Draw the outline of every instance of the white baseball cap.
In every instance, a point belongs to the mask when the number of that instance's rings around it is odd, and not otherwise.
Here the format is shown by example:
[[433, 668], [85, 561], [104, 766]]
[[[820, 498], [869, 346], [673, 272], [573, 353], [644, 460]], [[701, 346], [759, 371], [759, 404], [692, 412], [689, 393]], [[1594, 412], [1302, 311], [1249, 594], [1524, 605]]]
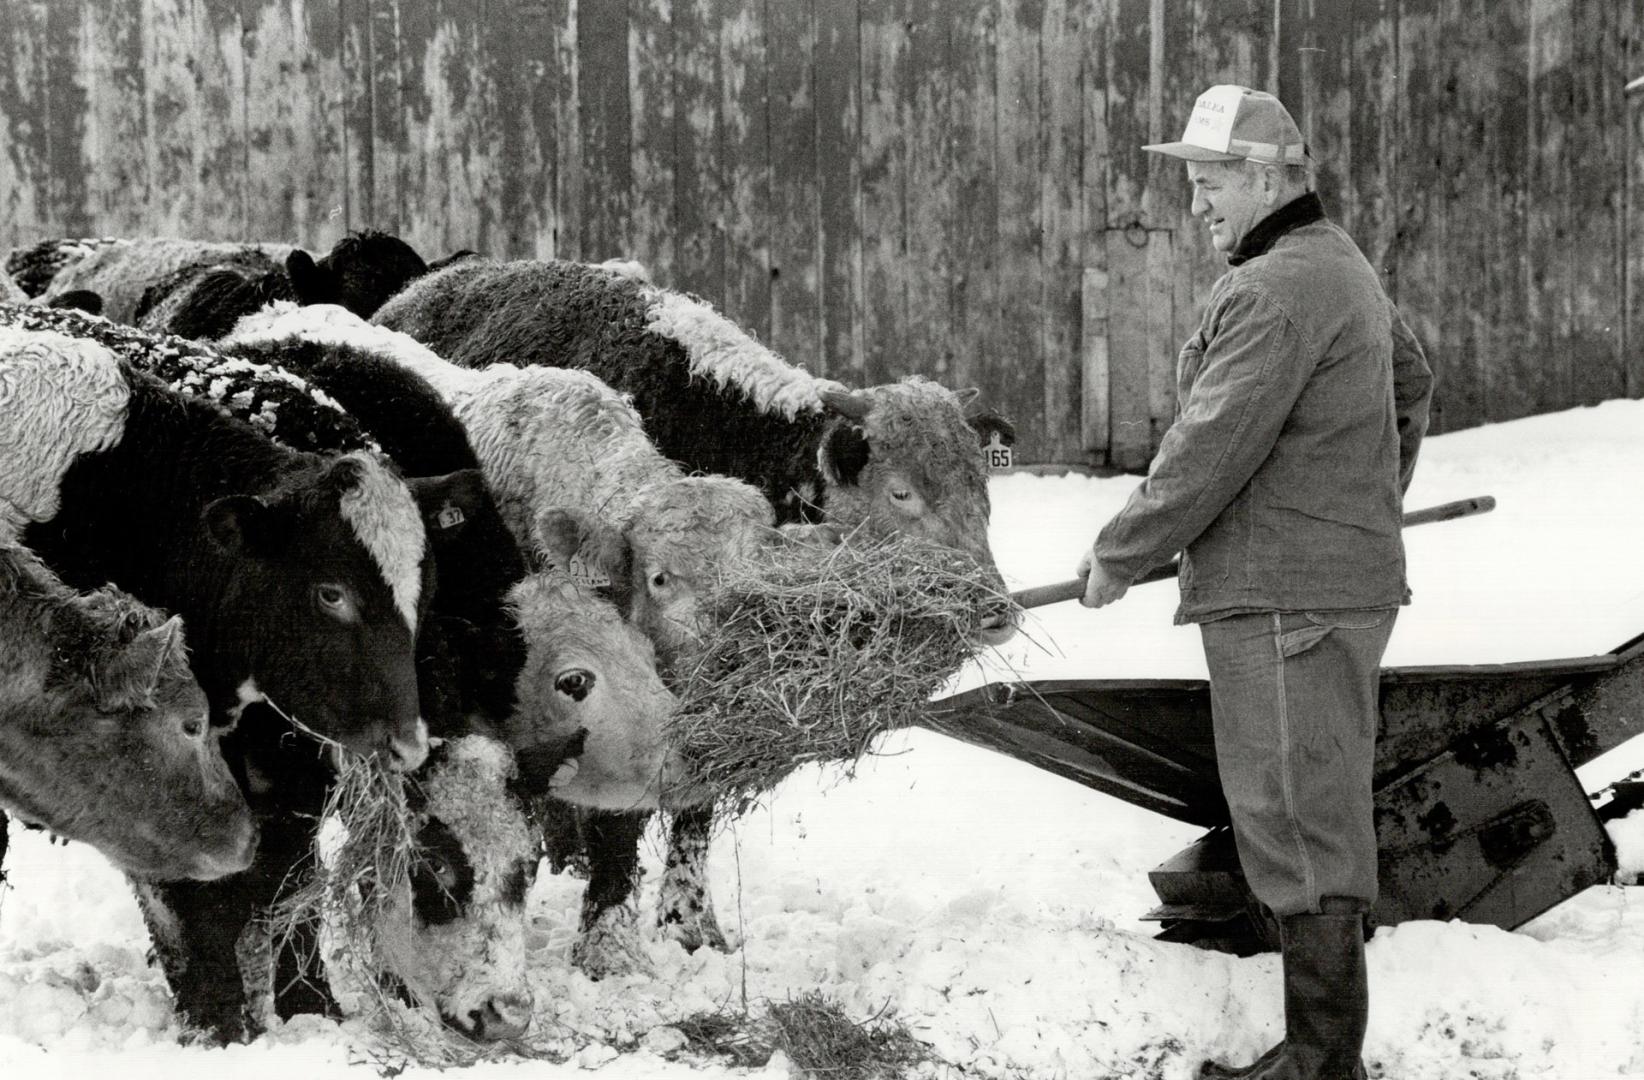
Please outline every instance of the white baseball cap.
[[1196, 101], [1180, 142], [1145, 145], [1142, 149], [1196, 162], [1249, 160], [1266, 164], [1299, 164], [1312, 159], [1296, 123], [1281, 102], [1271, 94], [1238, 85], [1225, 84], [1209, 87]]

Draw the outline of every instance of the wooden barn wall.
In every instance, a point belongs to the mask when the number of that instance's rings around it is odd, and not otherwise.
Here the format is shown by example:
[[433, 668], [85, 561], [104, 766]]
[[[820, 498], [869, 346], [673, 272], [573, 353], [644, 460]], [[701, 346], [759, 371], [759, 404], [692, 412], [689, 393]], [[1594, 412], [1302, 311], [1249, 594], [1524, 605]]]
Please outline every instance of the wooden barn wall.
[[1435, 425], [1440, 431], [1643, 391], [1644, 105], [1621, 88], [1644, 68], [1639, 0], [0, 0], [0, 245], [65, 234], [280, 238], [323, 249], [350, 228], [396, 230], [430, 257], [466, 247], [506, 257], [639, 258], [660, 283], [700, 293], [797, 363], [856, 384], [920, 371], [955, 385], [975, 385], [1019, 423], [1021, 461], [1143, 464], [1171, 419], [1173, 357], [1221, 267], [1189, 213], [1181, 166], [1139, 151], [1141, 142], [1175, 137], [1200, 87], [1230, 80], [1277, 90], [1297, 114], [1321, 159], [1325, 202], [1367, 251], [1429, 349], [1440, 376]]

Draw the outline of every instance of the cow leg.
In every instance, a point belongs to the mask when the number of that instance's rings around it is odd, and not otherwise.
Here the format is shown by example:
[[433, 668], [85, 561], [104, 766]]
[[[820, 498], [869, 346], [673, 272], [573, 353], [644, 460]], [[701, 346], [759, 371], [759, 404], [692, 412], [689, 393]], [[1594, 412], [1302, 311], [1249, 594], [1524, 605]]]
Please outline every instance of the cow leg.
[[259, 1018], [250, 1011], [239, 959], [239, 942], [261, 905], [257, 904], [254, 871], [211, 882], [132, 882], [153, 943], [153, 957], [158, 960], [172, 990], [177, 1009], [184, 1023], [200, 1030], [206, 1038], [222, 1043], [247, 1041], [261, 1030]]
[[4, 868], [4, 860], [9, 844], [9, 825], [7, 815], [0, 810], [0, 886], [6, 882], [6, 874]]
[[664, 935], [678, 942], [691, 952], [705, 945], [723, 951], [730, 951], [727, 939], [717, 922], [707, 881], [707, 862], [712, 835], [713, 811], [711, 803], [676, 812], [670, 832], [670, 842], [659, 897], [658, 924]]
[[584, 815], [583, 828], [589, 862], [589, 883], [583, 901], [578, 939], [570, 953], [573, 964], [593, 979], [650, 971], [651, 965], [642, 945], [638, 928], [639, 842], [650, 813], [593, 811]]

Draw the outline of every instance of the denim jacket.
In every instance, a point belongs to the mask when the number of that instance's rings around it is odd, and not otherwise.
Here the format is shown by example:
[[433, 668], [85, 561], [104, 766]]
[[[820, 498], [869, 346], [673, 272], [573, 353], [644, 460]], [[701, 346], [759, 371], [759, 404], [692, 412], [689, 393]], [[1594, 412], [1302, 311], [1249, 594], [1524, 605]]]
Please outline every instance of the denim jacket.
[[1165, 435], [1148, 475], [1097, 538], [1094, 555], [1109, 573], [1128, 581], [1182, 553], [1177, 623], [1200, 622], [1243, 612], [1385, 608], [1409, 602], [1401, 529], [1402, 501], [1426, 426], [1433, 377], [1419, 344], [1388, 298], [1371, 266], [1345, 232], [1325, 218], [1316, 197], [1308, 194], [1258, 224], [1215, 286], [1198, 330], [1180, 352], [1177, 370], [1177, 419]]

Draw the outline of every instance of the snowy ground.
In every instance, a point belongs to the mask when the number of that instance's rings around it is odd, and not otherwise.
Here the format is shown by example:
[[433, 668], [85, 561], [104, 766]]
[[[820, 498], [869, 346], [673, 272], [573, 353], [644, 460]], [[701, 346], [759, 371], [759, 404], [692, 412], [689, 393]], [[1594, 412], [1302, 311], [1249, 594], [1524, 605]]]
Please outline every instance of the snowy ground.
[[[1277, 958], [1239, 959], [1156, 942], [1137, 917], [1154, 901], [1144, 874], [1198, 833], [1031, 768], [924, 732], [896, 735], [846, 783], [804, 772], [719, 841], [713, 858], [721, 920], [744, 940], [738, 953], [691, 956], [656, 943], [656, 977], [594, 984], [566, 968], [580, 883], [544, 876], [530, 896], [538, 1029], [582, 1050], [567, 1064], [489, 1061], [466, 1071], [478, 1080], [502, 1075], [715, 1078], [732, 1069], [664, 1060], [668, 1022], [707, 1008], [826, 991], [860, 1018], [891, 1010], [953, 1066], [931, 1076], [1189, 1078], [1208, 1052], [1248, 1061], [1281, 1033]], [[1632, 555], [1644, 530], [1644, 403], [1620, 402], [1430, 439], [1408, 503], [1412, 508], [1487, 492], [1500, 500], [1496, 513], [1408, 533], [1415, 604], [1401, 615], [1388, 663], [1497, 662], [1603, 652], [1644, 629], [1644, 561]], [[1372, 1075], [1400, 1080], [1644, 1077], [1644, 889], [1593, 888], [1514, 934], [1465, 924], [1411, 923], [1380, 931], [1369, 947], [1373, 1002], [1367, 1049]], [[367, 1076], [374, 1064], [358, 1031], [316, 1019], [286, 1025], [255, 1045], [222, 1050], [178, 1046], [162, 978], [144, 965], [145, 934], [123, 881], [92, 851], [13, 830], [12, 888], [0, 895], [0, 1076], [234, 1076], [238, 1079]], [[1069, 604], [1041, 610], [1001, 667], [1036, 674], [1201, 676], [1196, 631], [1170, 626], [1173, 585], [1144, 586], [1100, 614]], [[1069, 578], [1084, 546], [1130, 491], [1132, 480], [1014, 476], [995, 481], [995, 552], [1015, 585]], [[1589, 791], [1637, 764], [1631, 746], [1583, 773]], [[1622, 859], [1644, 863], [1644, 824], [1623, 823]], [[787, 1075], [779, 1061], [761, 1075]]]

